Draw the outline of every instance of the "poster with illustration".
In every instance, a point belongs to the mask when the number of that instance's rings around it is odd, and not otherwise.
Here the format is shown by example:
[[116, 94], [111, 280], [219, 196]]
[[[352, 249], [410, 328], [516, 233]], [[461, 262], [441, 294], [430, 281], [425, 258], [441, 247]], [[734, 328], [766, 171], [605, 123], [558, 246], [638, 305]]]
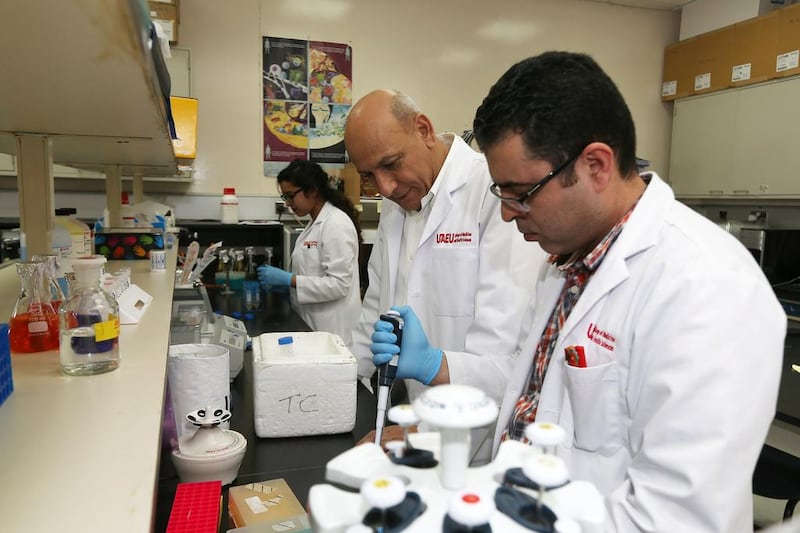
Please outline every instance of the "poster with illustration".
[[316, 41], [311, 41], [308, 48], [309, 52], [308, 101], [313, 102], [340, 104], [352, 104], [352, 50], [350, 45]]
[[276, 100], [266, 100], [264, 104], [264, 161], [291, 161], [295, 159], [306, 159], [308, 150], [308, 104], [304, 101]]
[[343, 105], [323, 103], [309, 103], [309, 135], [308, 142], [310, 159], [322, 163], [347, 163], [344, 141], [344, 128], [350, 105]]
[[343, 139], [344, 124], [352, 102], [352, 48], [346, 44], [271, 37], [263, 37], [264, 142], [263, 150], [264, 174], [272, 177], [281, 164], [296, 159], [310, 159], [320, 163], [343, 164], [347, 162]]
[[304, 40], [268, 37], [263, 37], [263, 62], [264, 100], [287, 100], [304, 101], [308, 99], [308, 42]]

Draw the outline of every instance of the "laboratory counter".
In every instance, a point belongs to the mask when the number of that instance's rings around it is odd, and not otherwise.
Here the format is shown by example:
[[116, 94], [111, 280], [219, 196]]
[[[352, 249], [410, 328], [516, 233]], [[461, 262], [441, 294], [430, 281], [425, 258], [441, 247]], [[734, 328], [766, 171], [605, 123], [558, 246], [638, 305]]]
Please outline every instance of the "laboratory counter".
[[[231, 486], [279, 478], [284, 478], [301, 503], [305, 506], [310, 486], [324, 481], [325, 463], [335, 456], [351, 448], [365, 435], [374, 428], [376, 415], [376, 399], [362, 384], [358, 384], [355, 428], [349, 433], [285, 438], [258, 438], [254, 430], [253, 377], [252, 372], [252, 350], [246, 350], [243, 368], [231, 384], [231, 429], [240, 432], [247, 440], [247, 448], [238, 476], [231, 485], [223, 487], [223, 502], [220, 533], [234, 527], [227, 514], [227, 489]], [[241, 292], [221, 296], [219, 288], [209, 287], [208, 294], [214, 311], [241, 319], [251, 337], [270, 332], [309, 331], [309, 328], [291, 308], [285, 297], [269, 293], [260, 310], [248, 312], [243, 309]], [[170, 448], [164, 445], [161, 457], [155, 531], [159, 533], [166, 531], [170, 510], [179, 479], [170, 458]]]
[[[0, 407], [0, 477], [3, 487], [0, 502], [1, 530], [5, 533], [57, 531], [67, 533], [141, 533], [151, 530], [154, 522], [154, 496], [157, 485], [169, 326], [174, 278], [165, 272], [150, 273], [149, 261], [113, 261], [106, 264], [106, 272], [115, 272], [122, 266], [131, 267], [131, 281], [154, 297], [137, 325], [121, 325], [119, 345], [121, 361], [119, 369], [96, 376], [73, 377], [60, 374], [58, 351], [12, 355], [13, 393]], [[0, 269], [0, 315], [5, 322], [11, 314], [21, 285], [13, 262]], [[168, 271], [175, 271], [176, 249], [167, 253]]]

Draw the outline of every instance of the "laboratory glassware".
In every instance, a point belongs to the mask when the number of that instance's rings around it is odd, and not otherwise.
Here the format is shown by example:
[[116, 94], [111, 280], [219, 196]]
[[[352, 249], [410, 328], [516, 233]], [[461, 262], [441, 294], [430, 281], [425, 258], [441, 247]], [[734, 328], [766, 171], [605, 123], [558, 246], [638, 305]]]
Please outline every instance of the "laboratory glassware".
[[224, 287], [220, 294], [229, 295], [234, 293], [230, 288], [230, 272], [232, 268], [234, 259], [232, 256], [233, 251], [229, 252], [225, 250], [220, 250], [219, 260], [223, 269], [225, 273], [225, 282]]
[[61, 369], [63, 373], [71, 375], [92, 375], [108, 372], [118, 368], [120, 363], [119, 344], [120, 321], [118, 303], [101, 286], [100, 282], [102, 270], [106, 260], [103, 256], [96, 255], [73, 259], [73, 267], [75, 274], [75, 291], [59, 308], [59, 325], [61, 333], [60, 358]]
[[59, 345], [58, 324], [58, 317], [57, 310], [53, 305], [51, 298], [50, 279], [48, 273], [48, 265], [44, 262], [38, 261], [18, 262], [16, 266], [21, 285], [21, 289], [14, 307], [9, 323], [9, 340], [11, 351], [18, 353], [31, 353], [57, 349]]

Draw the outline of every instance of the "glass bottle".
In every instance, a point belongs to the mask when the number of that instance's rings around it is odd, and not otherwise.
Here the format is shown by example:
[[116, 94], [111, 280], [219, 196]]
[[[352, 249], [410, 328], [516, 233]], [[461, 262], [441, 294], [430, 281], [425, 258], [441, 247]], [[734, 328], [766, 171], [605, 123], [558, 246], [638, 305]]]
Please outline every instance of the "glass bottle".
[[16, 266], [21, 285], [21, 289], [9, 322], [9, 340], [11, 351], [18, 353], [31, 353], [57, 349], [59, 345], [58, 326], [58, 314], [51, 301], [50, 286], [47, 263], [39, 261], [34, 262], [19, 262]]
[[243, 250], [235, 250], [233, 254], [234, 263], [231, 271], [229, 285], [232, 290], [237, 291], [241, 290], [243, 286], [243, 282], [246, 276], [246, 271], [245, 254]]
[[255, 246], [246, 246], [244, 251], [246, 258], [246, 264], [247, 262], [245, 277], [246, 280], [257, 280], [257, 274], [255, 268]]
[[101, 288], [100, 277], [106, 258], [98, 255], [76, 258], [73, 262], [75, 285], [72, 294], [59, 308], [59, 325], [61, 334], [60, 353], [61, 372], [71, 375], [93, 375], [111, 371], [117, 368], [120, 362], [118, 341], [120, 328], [118, 304], [108, 293]]
[[215, 275], [215, 282], [217, 285], [221, 285], [225, 283], [226, 277], [226, 271], [225, 266], [228, 262], [228, 251], [225, 249], [217, 249], [217, 269]]

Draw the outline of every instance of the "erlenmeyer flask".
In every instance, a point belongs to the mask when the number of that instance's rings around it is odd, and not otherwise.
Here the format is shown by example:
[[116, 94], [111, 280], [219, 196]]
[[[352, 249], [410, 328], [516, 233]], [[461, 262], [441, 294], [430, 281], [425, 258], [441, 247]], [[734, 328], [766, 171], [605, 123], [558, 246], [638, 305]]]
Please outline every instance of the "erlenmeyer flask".
[[17, 271], [21, 284], [21, 289], [9, 323], [9, 340], [11, 351], [17, 353], [30, 353], [58, 349], [59, 345], [58, 314], [52, 305], [50, 289], [50, 280], [47, 263], [39, 261], [35, 262], [20, 262], [16, 264]]
[[58, 307], [62, 301], [64, 301], [69, 293], [66, 279], [62, 270], [59, 256], [55, 254], [34, 254], [31, 259], [32, 262], [44, 262], [47, 266], [47, 270], [48, 282], [50, 290], [52, 305], [54, 310], [58, 311]]

